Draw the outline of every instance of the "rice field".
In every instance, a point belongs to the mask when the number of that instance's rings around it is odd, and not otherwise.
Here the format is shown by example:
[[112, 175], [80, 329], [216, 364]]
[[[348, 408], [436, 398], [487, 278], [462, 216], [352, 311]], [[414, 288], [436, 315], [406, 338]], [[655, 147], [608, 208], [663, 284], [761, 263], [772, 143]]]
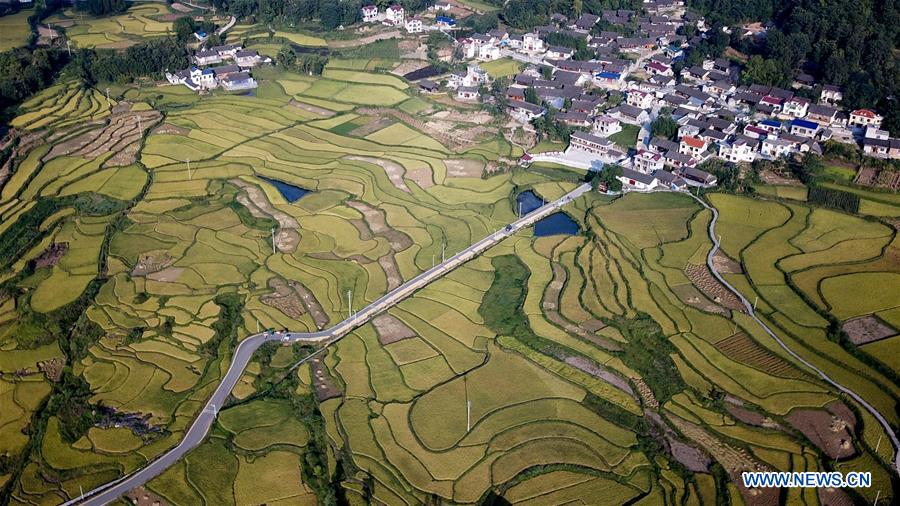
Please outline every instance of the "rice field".
[[30, 27], [27, 20], [34, 12], [32, 9], [23, 9], [18, 12], [0, 17], [0, 51], [6, 51], [10, 49], [26, 45], [31, 34]]
[[136, 43], [145, 37], [162, 36], [172, 31], [172, 21], [160, 21], [161, 16], [171, 13], [168, 7], [162, 4], [150, 3], [131, 5], [124, 13], [100, 17], [86, 16], [72, 9], [66, 9], [47, 18], [47, 23], [66, 27], [66, 36], [79, 47], [114, 48], [123, 48]]
[[[369, 107], [395, 107], [413, 117], [440, 105], [411, 93], [402, 79], [368, 70], [370, 58], [331, 64], [322, 78], [265, 71], [257, 96], [197, 95], [173, 87], [123, 88], [115, 111], [95, 91], [64, 82], [26, 102], [15, 126], [48, 136], [16, 160], [16, 171], [0, 192], [0, 251], [10, 259], [0, 279], [0, 360], [0, 453], [19, 454], [30, 442], [22, 428], [54, 393], [55, 364], [66, 364], [85, 390], [82, 402], [141, 420], [131, 425], [104, 418], [80, 432], [63, 410], [46, 417], [39, 445], [5, 489], [19, 503], [57, 502], [142, 466], [178, 441], [221, 376], [236, 342], [266, 327], [302, 332], [326, 328], [451, 254], [515, 220], [514, 194], [527, 189], [553, 200], [575, 185], [532, 170], [513, 169], [478, 178], [474, 170], [517, 156], [516, 149], [496, 136], [459, 149], [402, 115], [375, 114]], [[146, 486], [151, 493], [175, 504], [321, 504], [340, 491], [352, 503], [479, 503], [493, 494], [515, 504], [584, 503], [712, 504], [725, 499], [752, 503], [754, 496], [720, 480], [736, 480], [741, 469], [820, 469], [826, 456], [816, 443], [783, 429], [796, 411], [827, 412], [845, 422], [858, 456], [840, 465], [873, 465], [882, 490], [890, 490], [887, 445], [872, 453], [882, 429], [772, 342], [705, 269], [710, 213], [684, 194], [631, 194], [615, 199], [589, 194], [565, 208], [581, 229], [578, 234], [541, 236], [523, 230], [403, 301], [287, 375], [285, 370], [310, 350], [277, 346], [260, 349], [219, 413], [206, 442]], [[898, 388], [888, 373], [826, 338], [830, 322], [875, 313], [891, 326], [898, 322], [896, 236], [886, 223], [809, 207], [799, 199], [771, 201], [717, 193], [708, 197], [721, 213], [722, 269], [778, 334], [805, 358], [862, 395], [895, 423]], [[77, 349], [46, 338], [47, 323], [63, 321], [78, 331]], [[897, 347], [894, 336], [860, 348], [877, 360]], [[143, 133], [123, 118], [146, 113]], [[310, 191], [295, 201], [281, 184]]]

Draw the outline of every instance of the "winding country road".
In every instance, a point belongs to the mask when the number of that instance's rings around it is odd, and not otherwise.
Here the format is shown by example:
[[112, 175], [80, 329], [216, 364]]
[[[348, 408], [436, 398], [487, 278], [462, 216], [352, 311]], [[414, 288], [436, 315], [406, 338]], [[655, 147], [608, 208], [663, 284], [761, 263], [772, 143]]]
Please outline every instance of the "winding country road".
[[707, 255], [707, 265], [717, 280], [725, 286], [739, 298], [745, 307], [747, 314], [790, 355], [813, 371], [822, 379], [850, 397], [872, 414], [882, 426], [889, 437], [894, 448], [894, 469], [900, 477], [900, 441], [887, 420], [871, 405], [859, 395], [831, 378], [818, 368], [795, 352], [764, 323], [756, 314], [752, 304], [734, 287], [725, 280], [716, 269], [713, 258], [720, 247], [720, 243], [715, 231], [716, 224], [719, 216], [717, 209], [693, 194], [687, 193], [707, 209], [711, 210], [713, 215], [708, 228], [709, 236], [713, 244]]
[[[98, 506], [110, 503], [131, 490], [146, 483], [163, 472], [204, 440], [215, 420], [218, 408], [223, 404], [242, 375], [256, 350], [264, 343], [274, 341], [283, 341], [285, 336], [259, 332], [241, 341], [236, 348], [230, 365], [221, 382], [178, 444], [139, 470], [87, 492], [81, 497], [65, 502], [64, 506], [76, 504]], [[329, 329], [310, 333], [290, 333], [289, 343], [321, 343], [325, 347], [335, 342], [356, 328], [367, 323], [370, 319], [477, 256], [503, 240], [558, 210], [573, 200], [590, 191], [590, 184], [583, 184], [555, 201], [548, 203], [473, 244], [439, 264], [411, 279], [373, 302], [358, 312]]]

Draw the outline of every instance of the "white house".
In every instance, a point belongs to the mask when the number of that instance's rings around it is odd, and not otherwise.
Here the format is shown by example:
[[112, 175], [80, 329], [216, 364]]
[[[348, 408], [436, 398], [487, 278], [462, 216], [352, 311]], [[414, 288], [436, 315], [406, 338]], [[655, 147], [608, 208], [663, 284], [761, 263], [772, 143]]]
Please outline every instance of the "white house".
[[477, 87], [465, 86], [460, 86], [457, 90], [456, 98], [462, 100], [477, 100], [479, 96], [479, 91]]
[[193, 67], [190, 72], [190, 79], [200, 87], [206, 89], [211, 89], [216, 87], [216, 76], [214, 70], [209, 68], [201, 70]]
[[619, 120], [607, 115], [603, 115], [595, 118], [592, 130], [594, 134], [603, 137], [607, 137], [623, 130], [622, 126]]
[[219, 63], [223, 60], [222, 59], [218, 52], [211, 50], [206, 51], [200, 51], [195, 54], [194, 59], [196, 64], [201, 66]]
[[386, 13], [386, 20], [390, 23], [394, 25], [401, 25], [405, 23], [405, 10], [402, 6], [398, 4], [394, 4], [387, 8]]
[[487, 61], [499, 59], [501, 55], [500, 48], [492, 44], [486, 44], [478, 47], [477, 59]]
[[570, 140], [570, 147], [576, 149], [590, 153], [604, 155], [608, 153], [615, 145], [612, 141], [590, 134], [579, 131], [571, 133]]
[[549, 48], [546, 53], [546, 58], [551, 59], [568, 59], [572, 57], [575, 51], [569, 48], [555, 46]]
[[705, 152], [708, 146], [706, 141], [696, 137], [690, 136], [683, 136], [679, 145], [679, 152], [695, 158], [699, 158], [701, 154]]
[[235, 61], [239, 66], [244, 67], [253, 67], [263, 60], [262, 59], [256, 50], [247, 50], [243, 51], [240, 51], [235, 54]]
[[446, 0], [439, 0], [434, 2], [432, 9], [436, 11], [449, 12], [452, 7], [452, 3]]
[[868, 109], [858, 109], [850, 113], [848, 125], [863, 127], [874, 126], [879, 129], [884, 118], [882, 116]]
[[378, 20], [378, 7], [374, 5], [366, 5], [361, 8], [362, 16], [362, 20], [364, 23], [375, 22]]
[[782, 112], [783, 114], [797, 118], [801, 118], [807, 115], [810, 103], [807, 99], [800, 97], [792, 97], [784, 102], [782, 106]]
[[622, 172], [622, 175], [617, 177], [622, 183], [624, 186], [640, 190], [650, 190], [659, 185], [657, 178], [651, 175], [642, 173], [637, 171], [625, 168]]
[[635, 89], [631, 89], [627, 91], [627, 95], [626, 104], [642, 109], [648, 109], [652, 107], [655, 98], [653, 94]]
[[664, 160], [661, 154], [645, 150], [641, 150], [634, 156], [634, 169], [639, 172], [646, 174], [651, 174], [656, 171], [664, 168]]
[[230, 59], [234, 58], [235, 54], [243, 49], [243, 46], [240, 44], [225, 44], [227, 45], [215, 46], [209, 50], [216, 52], [222, 59]]
[[777, 158], [790, 153], [792, 144], [788, 141], [776, 138], [767, 138], [762, 141], [762, 145], [760, 151], [762, 154], [770, 157]]
[[842, 91], [839, 87], [832, 85], [824, 85], [821, 91], [820, 96], [820, 102], [825, 104], [832, 105], [838, 102], [842, 101], [843, 97]]
[[811, 121], [800, 119], [795, 119], [791, 121], [790, 132], [792, 134], [804, 137], [814, 137], [818, 132], [820, 126], [816, 123]]
[[739, 137], [733, 141], [720, 143], [718, 156], [727, 161], [735, 163], [744, 162], [754, 162], [756, 155], [756, 143], [743, 138]]
[[533, 53], [543, 52], [545, 48], [543, 41], [537, 33], [527, 33], [523, 35], [522, 43], [522, 47], [523, 51], [528, 52], [535, 52]]
[[418, 18], [412, 18], [407, 20], [405, 24], [405, 28], [408, 33], [419, 33], [423, 31], [424, 27], [422, 21]]
[[221, 84], [224, 89], [231, 91], [237, 90], [252, 89], [258, 86], [257, 82], [252, 78], [248, 72], [240, 72], [238, 73], [230, 74], [221, 79]]

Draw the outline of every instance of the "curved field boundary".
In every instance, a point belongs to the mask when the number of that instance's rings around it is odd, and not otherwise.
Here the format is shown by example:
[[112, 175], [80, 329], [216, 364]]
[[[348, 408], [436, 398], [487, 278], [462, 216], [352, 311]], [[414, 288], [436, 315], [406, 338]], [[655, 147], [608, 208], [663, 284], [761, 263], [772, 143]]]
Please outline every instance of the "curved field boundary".
[[788, 347], [756, 314], [751, 303], [719, 273], [713, 260], [715, 254], [719, 248], [719, 241], [715, 231], [715, 227], [719, 217], [718, 209], [698, 197], [686, 192], [704, 207], [712, 211], [713, 217], [709, 224], [708, 233], [713, 244], [707, 255], [707, 264], [713, 275], [739, 298], [746, 308], [747, 314], [789, 354], [795, 359], [809, 368], [825, 381], [852, 398], [874, 416], [882, 426], [892, 443], [895, 454], [894, 470], [900, 477], [900, 440], [885, 417], [859, 395], [835, 381], [822, 371]]

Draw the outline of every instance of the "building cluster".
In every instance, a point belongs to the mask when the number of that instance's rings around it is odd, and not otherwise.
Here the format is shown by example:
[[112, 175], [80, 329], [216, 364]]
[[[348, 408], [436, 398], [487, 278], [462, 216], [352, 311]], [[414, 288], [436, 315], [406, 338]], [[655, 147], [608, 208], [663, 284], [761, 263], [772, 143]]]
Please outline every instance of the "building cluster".
[[381, 11], [377, 5], [373, 4], [364, 5], [361, 9], [361, 18], [363, 23], [379, 23], [387, 26], [400, 27], [404, 28], [408, 33], [415, 34], [430, 30], [449, 30], [456, 27], [456, 20], [452, 17], [451, 12], [453, 5], [447, 1], [437, 1], [427, 9], [435, 14], [428, 17], [433, 19], [433, 23], [429, 24], [422, 16], [408, 16], [403, 6], [399, 4], [394, 4]]
[[193, 57], [195, 66], [172, 73], [166, 72], [166, 78], [170, 83], [183, 85], [194, 91], [208, 90], [220, 87], [229, 91], [245, 90], [255, 88], [259, 85], [251, 76], [250, 69], [262, 63], [271, 63], [271, 59], [261, 55], [255, 50], [244, 49], [241, 44], [227, 44], [197, 51]]
[[[556, 13], [549, 24], [519, 35], [499, 29], [458, 39], [458, 54], [473, 63], [507, 57], [527, 63], [526, 69], [514, 77], [506, 92], [509, 114], [524, 124], [554, 109], [554, 119], [575, 128], [566, 153], [528, 156], [526, 161], [545, 159], [586, 168], [594, 161], [619, 164], [627, 168], [626, 183], [640, 189], [684, 184], [715, 185], [715, 177], [696, 168], [714, 156], [735, 163], [771, 160], [797, 153], [822, 153], [822, 142], [829, 140], [860, 144], [867, 155], [900, 159], [900, 141], [880, 129], [883, 118], [871, 109], [841, 110], [842, 90], [829, 84], [818, 88], [812, 76], [798, 75], [791, 89], [758, 85], [740, 86], [740, 66], [725, 58], [709, 59], [696, 66], [684, 66], [684, 52], [701, 41], [707, 28], [702, 18], [685, 11], [679, 0], [646, 1], [644, 11], [610, 10], [598, 15], [584, 14], [572, 21]], [[677, 125], [677, 137], [670, 139], [650, 138], [651, 124], [662, 114], [670, 115]], [[608, 139], [629, 124], [637, 126], [641, 133], [628, 150]], [[590, 55], [588, 60], [574, 60], [574, 49], [554, 46], [552, 41], [582, 39]], [[477, 98], [477, 84], [459, 83], [455, 89], [462, 89], [468, 99]], [[689, 39], [678, 33], [686, 23], [695, 26], [699, 35]], [[451, 84], [462, 78], [451, 76]], [[815, 97], [812, 89], [822, 90]]]

